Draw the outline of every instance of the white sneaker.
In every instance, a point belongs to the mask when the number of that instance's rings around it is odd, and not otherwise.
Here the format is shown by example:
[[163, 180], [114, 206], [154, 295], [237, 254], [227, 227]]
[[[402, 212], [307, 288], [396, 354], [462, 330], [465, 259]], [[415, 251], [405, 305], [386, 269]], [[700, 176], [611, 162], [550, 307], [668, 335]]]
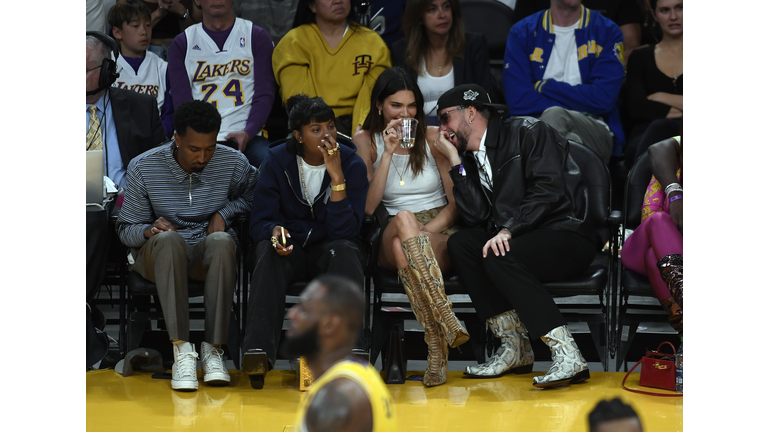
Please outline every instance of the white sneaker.
[[225, 386], [229, 384], [230, 380], [230, 376], [224, 365], [222, 357], [223, 352], [224, 351], [204, 341], [201, 346], [202, 364], [202, 368], [204, 376], [204, 383], [209, 385], [218, 386]]
[[194, 345], [185, 341], [182, 345], [173, 344], [174, 359], [174, 363], [172, 367], [172, 389], [183, 391], [195, 391], [198, 389], [197, 368], [196, 370], [198, 354], [195, 352]]

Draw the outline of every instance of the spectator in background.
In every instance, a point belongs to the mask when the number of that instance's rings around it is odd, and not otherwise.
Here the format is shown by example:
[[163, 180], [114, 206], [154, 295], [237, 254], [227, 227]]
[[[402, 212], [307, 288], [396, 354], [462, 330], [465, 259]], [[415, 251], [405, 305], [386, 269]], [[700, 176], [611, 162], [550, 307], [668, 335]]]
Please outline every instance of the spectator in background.
[[[249, 375], [252, 388], [263, 388], [265, 373], [274, 368], [282, 330], [286, 289], [290, 283], [306, 280], [323, 273], [347, 276], [362, 292], [364, 284], [364, 267], [367, 260], [364, 246], [357, 238], [363, 221], [368, 184], [365, 164], [355, 153], [354, 145], [344, 139], [337, 139], [334, 111], [321, 99], [298, 95], [288, 99], [289, 125], [293, 134], [286, 140], [277, 142], [270, 147], [261, 171], [250, 219], [250, 235], [256, 246], [248, 258], [248, 267], [252, 268], [243, 351], [242, 372]], [[358, 338], [354, 348], [365, 347], [362, 338]]]
[[[643, 21], [643, 8], [638, 4], [638, 0], [582, 0], [583, 5], [591, 10], [596, 11], [618, 25], [623, 35], [624, 49], [624, 60], [625, 66], [631, 53], [641, 45], [641, 25]], [[514, 8], [513, 22], [517, 22], [535, 13], [550, 8], [550, 0], [518, 0]]]
[[478, 84], [489, 93], [493, 93], [494, 89], [491, 76], [487, 44], [484, 34], [465, 32], [458, 0], [409, 0], [403, 18], [403, 27], [406, 37], [395, 43], [392, 49], [394, 65], [404, 67], [417, 83], [424, 97], [424, 109], [429, 125], [438, 126], [436, 108], [437, 100], [445, 92], [458, 85], [472, 83]]
[[[159, 57], [166, 61], [168, 60], [168, 54], [170, 46], [174, 38], [181, 33], [188, 27], [202, 20], [202, 14], [199, 7], [195, 6], [192, 0], [139, 0], [147, 6], [151, 14], [151, 19], [150, 24], [153, 30], [152, 37], [148, 49]], [[124, 2], [130, 0], [117, 0], [117, 2]]]
[[358, 11], [358, 22], [376, 32], [381, 36], [388, 48], [392, 49], [392, 45], [404, 36], [401, 24], [404, 12], [406, 8], [407, 0], [373, 0], [368, 2], [367, 8]]
[[156, 99], [166, 137], [173, 136], [173, 104], [170, 93], [170, 87], [167, 77], [167, 63], [152, 52], [146, 51], [153, 31], [150, 25], [150, 11], [143, 3], [137, 0], [116, 3], [110, 10], [108, 14], [108, 21], [111, 28], [112, 36], [117, 40], [120, 47], [120, 54], [117, 60], [117, 71], [120, 76], [113, 86], [150, 95]]
[[581, 0], [550, 0], [551, 8], [527, 17], [513, 26], [508, 37], [504, 62], [504, 90], [511, 115], [539, 117], [567, 138], [593, 149], [607, 165], [611, 156], [621, 156], [625, 140], [617, 103], [624, 76], [622, 33], [615, 23], [581, 5]]
[[241, 18], [248, 20], [266, 30], [276, 45], [292, 27], [293, 20], [300, 0], [234, 0], [233, 7], [236, 15]]
[[205, 321], [205, 337], [200, 350], [204, 383], [211, 385], [228, 385], [230, 377], [223, 363], [221, 346], [227, 343], [236, 276], [236, 235], [231, 227], [237, 215], [250, 210], [258, 173], [241, 153], [215, 142], [222, 118], [210, 104], [199, 101], [192, 101], [179, 106], [174, 117], [175, 132], [173, 141], [139, 155], [131, 161], [128, 169], [125, 199], [117, 220], [116, 229], [122, 243], [130, 248], [135, 261], [130, 269], [156, 284], [163, 315], [173, 347], [174, 360], [171, 385], [174, 390], [193, 391], [198, 389], [196, 369], [198, 354], [189, 340], [189, 308], [188, 279], [204, 281]]
[[310, 97], [320, 97], [334, 110], [338, 132], [350, 137], [355, 129], [362, 124], [369, 111], [371, 90], [380, 73], [391, 66], [389, 51], [379, 35], [375, 32], [355, 22], [349, 0], [300, 0], [294, 20], [293, 27], [277, 45], [271, 62], [284, 105], [292, 95], [304, 94]]
[[262, 136], [262, 129], [271, 110], [275, 94], [275, 85], [271, 67], [273, 43], [266, 31], [248, 21], [236, 17], [232, 8], [232, 0], [196, 0], [203, 10], [203, 22], [190, 27], [174, 39], [169, 55], [168, 70], [175, 108], [183, 103], [194, 99], [212, 103], [222, 116], [222, 123], [217, 140], [236, 140], [238, 150], [244, 153], [253, 166], [259, 167], [266, 154], [269, 140]]
[[655, 22], [661, 29], [663, 36], [659, 43], [638, 49], [628, 64], [626, 88], [627, 106], [630, 117], [634, 123], [628, 138], [628, 142], [625, 152], [625, 165], [629, 167], [653, 144], [678, 134], [682, 123], [683, 109], [683, 0], [649, 0]]
[[107, 23], [105, 17], [106, 15], [104, 5], [104, 0], [86, 0], [86, 31], [92, 31], [105, 32]]
[[632, 407], [623, 402], [618, 397], [611, 400], [601, 400], [588, 415], [589, 432], [642, 432], [643, 428], [638, 415]]

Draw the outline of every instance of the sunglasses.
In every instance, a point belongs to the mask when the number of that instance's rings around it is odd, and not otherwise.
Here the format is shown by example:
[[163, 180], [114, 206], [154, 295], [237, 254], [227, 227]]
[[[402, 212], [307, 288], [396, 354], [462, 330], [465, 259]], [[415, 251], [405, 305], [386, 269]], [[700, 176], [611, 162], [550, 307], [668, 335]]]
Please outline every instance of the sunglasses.
[[439, 115], [438, 120], [441, 125], [446, 125], [448, 122], [450, 118], [449, 114], [455, 111], [458, 111], [463, 110], [467, 107], [460, 106], [459, 107], [446, 111]]

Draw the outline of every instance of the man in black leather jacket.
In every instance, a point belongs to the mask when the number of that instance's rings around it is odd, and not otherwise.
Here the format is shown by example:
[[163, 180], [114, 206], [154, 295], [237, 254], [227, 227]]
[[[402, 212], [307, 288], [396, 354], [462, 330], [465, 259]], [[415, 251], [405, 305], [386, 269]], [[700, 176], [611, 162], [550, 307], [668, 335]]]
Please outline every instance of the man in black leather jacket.
[[540, 338], [551, 348], [553, 364], [546, 375], [534, 377], [534, 386], [542, 388], [584, 381], [589, 378], [588, 366], [571, 335], [564, 318], [541, 283], [574, 277], [582, 274], [594, 259], [596, 247], [588, 238], [578, 233], [582, 220], [577, 218], [575, 208], [583, 208], [584, 203], [575, 203], [575, 191], [581, 175], [578, 167], [569, 155], [569, 142], [544, 122], [528, 117], [502, 118], [508, 110], [506, 106], [492, 104], [486, 92], [475, 83], [456, 87], [442, 95], [438, 102], [438, 113], [441, 126], [436, 145], [451, 161], [455, 200], [463, 221], [469, 228], [461, 230], [448, 239], [448, 250], [456, 272], [470, 296], [480, 317], [487, 320], [494, 335], [502, 340], [501, 347], [487, 363], [466, 369], [465, 375], [481, 378], [495, 377], [508, 373], [530, 373], [534, 359], [529, 337]]

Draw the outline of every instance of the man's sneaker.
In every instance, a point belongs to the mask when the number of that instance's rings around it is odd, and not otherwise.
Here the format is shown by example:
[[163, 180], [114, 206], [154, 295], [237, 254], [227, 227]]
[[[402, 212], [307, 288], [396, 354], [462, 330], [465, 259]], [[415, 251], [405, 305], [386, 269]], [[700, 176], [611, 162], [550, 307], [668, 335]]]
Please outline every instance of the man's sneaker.
[[204, 383], [208, 385], [217, 386], [225, 386], [229, 384], [230, 380], [230, 376], [224, 365], [223, 359], [222, 358], [223, 350], [216, 347], [203, 341], [201, 346], [202, 366], [204, 377]]
[[194, 345], [188, 342], [181, 344], [173, 344], [174, 359], [174, 363], [172, 367], [172, 389], [183, 391], [195, 391], [198, 389], [197, 368], [196, 370], [198, 354], [195, 352]]

